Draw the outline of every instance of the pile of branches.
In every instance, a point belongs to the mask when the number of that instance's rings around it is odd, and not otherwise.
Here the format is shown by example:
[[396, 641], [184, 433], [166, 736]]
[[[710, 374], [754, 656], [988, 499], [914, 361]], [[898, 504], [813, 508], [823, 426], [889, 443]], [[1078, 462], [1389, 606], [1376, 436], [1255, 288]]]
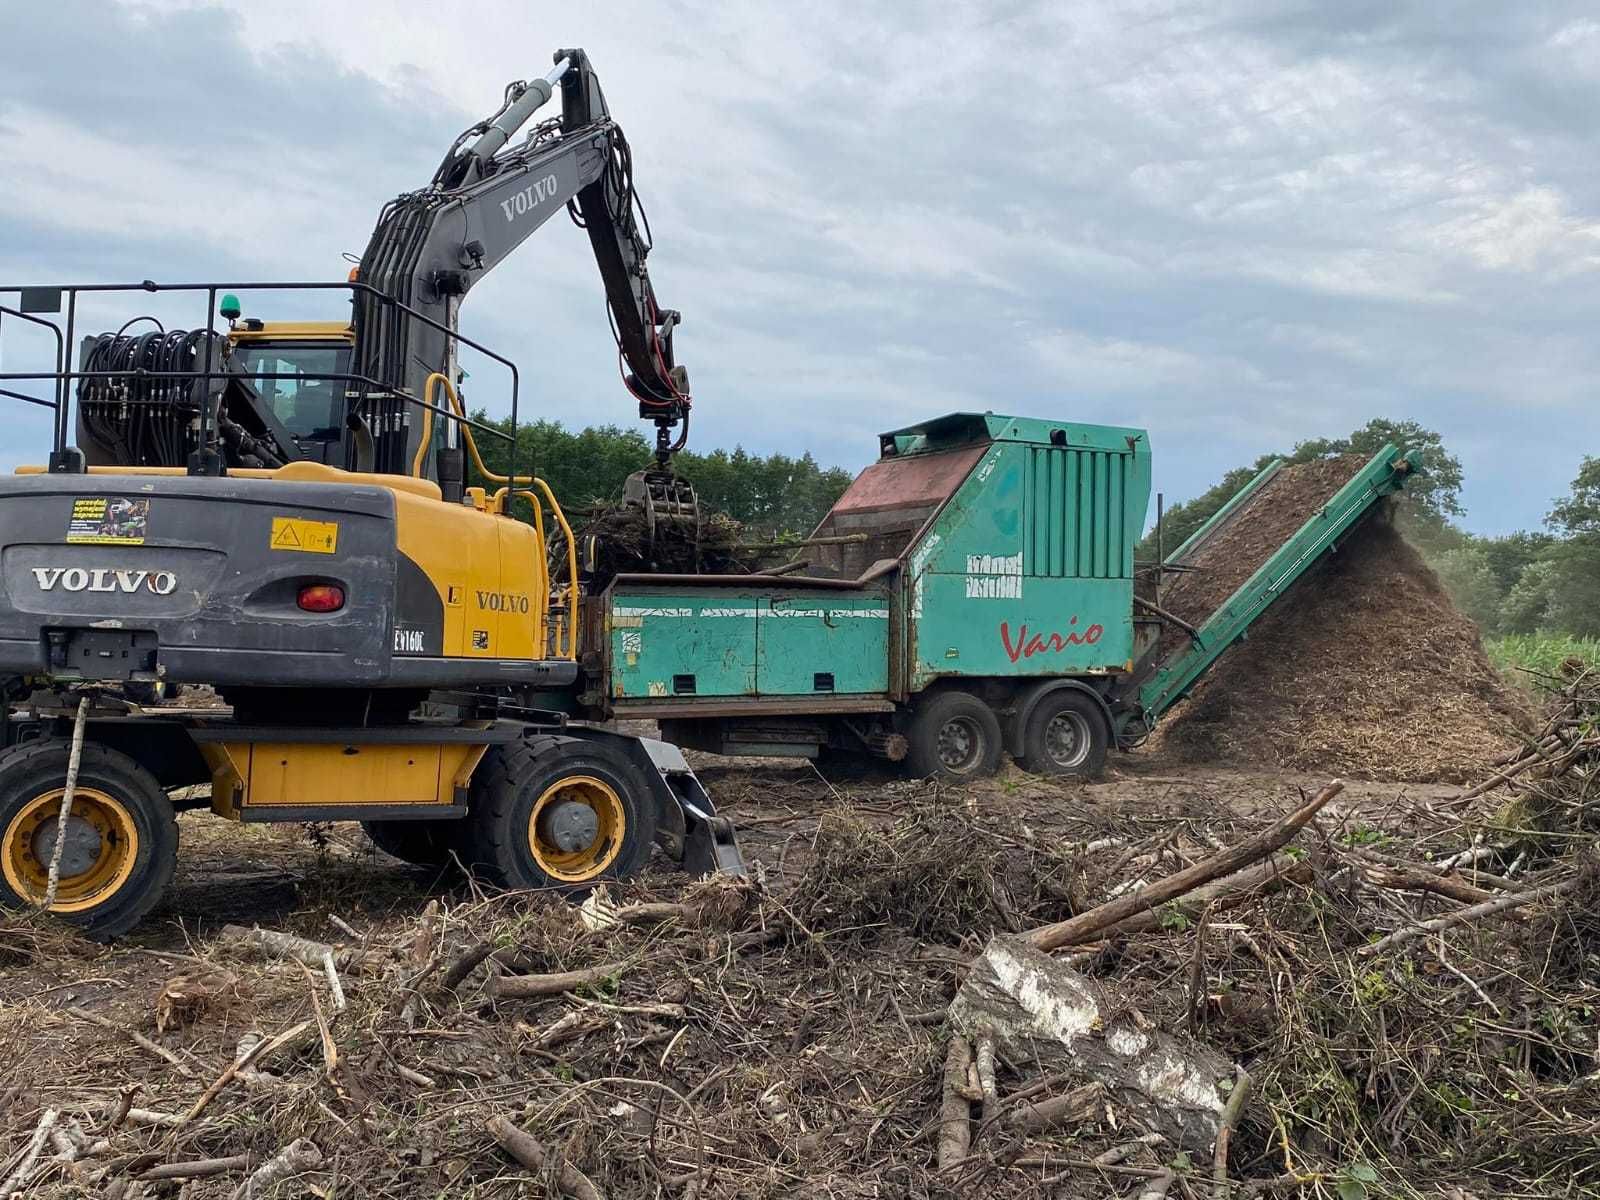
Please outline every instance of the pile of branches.
[[[755, 558], [740, 545], [744, 526], [726, 513], [701, 513], [694, 523], [661, 520], [652, 539], [648, 516], [640, 506], [620, 503], [596, 505], [583, 512], [576, 527], [578, 539], [596, 538], [591, 587], [598, 593], [617, 575], [639, 573], [664, 574], [741, 574], [750, 572]], [[555, 578], [565, 577], [564, 547], [553, 545]]]
[[[1240, 797], [1113, 813], [1052, 790], [1025, 820], [990, 794], [920, 786], [884, 796], [846, 793], [752, 882], [656, 876], [578, 905], [540, 894], [446, 896], [401, 919], [307, 910], [290, 930], [231, 926], [161, 956], [160, 989], [145, 995], [123, 974], [150, 957], [136, 948], [61, 959], [47, 989], [0, 988], [0, 1039], [20, 1066], [0, 1082], [0, 1196], [161, 1196], [185, 1181], [185, 1197], [470, 1194], [482, 1197], [1013, 1196], [1524, 1196], [1583, 1193], [1600, 1187], [1600, 879], [1587, 800], [1599, 761], [1592, 679], [1568, 679], [1544, 737], [1452, 805], [1398, 794], [1390, 808], [1344, 807], [1337, 783], [1281, 812], [1250, 812]], [[35, 938], [7, 943], [19, 963], [46, 950]]]
[[795, 921], [812, 930], [828, 930], [835, 937], [870, 938], [880, 930], [946, 945], [977, 944], [995, 932], [1021, 932], [1026, 926], [1057, 919], [1073, 912], [1077, 854], [1072, 847], [1038, 836], [1012, 817], [978, 817], [932, 787], [911, 791], [900, 804], [895, 822], [886, 829], [854, 809], [842, 806], [825, 814], [819, 824], [809, 863], [784, 902]]

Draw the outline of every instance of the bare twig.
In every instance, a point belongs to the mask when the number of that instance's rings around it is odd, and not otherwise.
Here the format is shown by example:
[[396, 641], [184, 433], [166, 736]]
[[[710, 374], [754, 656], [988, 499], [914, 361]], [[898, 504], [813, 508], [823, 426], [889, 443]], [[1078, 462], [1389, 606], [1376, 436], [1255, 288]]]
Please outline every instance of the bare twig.
[[101, 1015], [74, 1006], [65, 1009], [70, 1015], [124, 1036], [142, 1049], [168, 1062], [184, 1077], [191, 1077], [192, 1073], [187, 1065], [174, 1053], [140, 1033], [117, 1023]]
[[[489, 1118], [485, 1126], [499, 1145], [515, 1160], [530, 1171], [543, 1171], [551, 1159], [550, 1153], [538, 1140], [503, 1116], [497, 1115]], [[557, 1161], [556, 1181], [561, 1191], [574, 1200], [604, 1200], [604, 1195], [589, 1178], [561, 1156]]]
[[41, 910], [48, 911], [54, 907], [59, 887], [61, 863], [80, 770], [90, 699], [89, 693], [83, 693], [80, 697], [74, 721], [64, 788], [57, 817], [56, 836], [48, 868], [46, 891], [39, 905]]
[[1228, 850], [1156, 882], [1139, 891], [1128, 894], [1067, 920], [1035, 929], [1026, 935], [1035, 947], [1046, 951], [1089, 940], [1121, 921], [1179, 897], [1204, 884], [1231, 875], [1280, 849], [1344, 788], [1341, 781], [1331, 781], [1318, 795], [1262, 832]]
[[1582, 880], [1570, 879], [1565, 881], [1497, 898], [1395, 931], [1373, 943], [1360, 948], [1358, 954], [1370, 956], [1413, 940], [1418, 937], [1574, 890]]
[[28, 1182], [58, 1117], [57, 1109], [47, 1109], [42, 1113], [21, 1162], [0, 1186], [0, 1200], [13, 1196]]

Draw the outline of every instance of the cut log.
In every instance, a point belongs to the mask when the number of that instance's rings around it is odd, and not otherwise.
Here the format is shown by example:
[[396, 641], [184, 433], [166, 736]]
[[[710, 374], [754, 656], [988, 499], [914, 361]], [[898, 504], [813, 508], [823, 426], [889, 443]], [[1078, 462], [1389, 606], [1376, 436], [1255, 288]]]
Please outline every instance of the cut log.
[[1233, 874], [1267, 857], [1288, 843], [1323, 807], [1343, 790], [1342, 781], [1334, 780], [1315, 797], [1267, 829], [1237, 845], [1135, 892], [1129, 893], [1069, 919], [1032, 930], [1027, 936], [1034, 947], [1045, 951], [1093, 939], [1121, 921], [1174, 900], [1207, 883]]
[[970, 1148], [971, 1136], [970, 1118], [971, 1114], [970, 1102], [967, 1098], [967, 1078], [972, 1059], [970, 1044], [965, 1037], [955, 1033], [950, 1039], [944, 1071], [937, 1157], [938, 1168], [943, 1172], [964, 1160]]
[[948, 1011], [953, 1029], [970, 1037], [985, 1028], [992, 1029], [998, 1053], [1007, 1061], [1032, 1063], [1044, 1071], [1063, 1071], [1067, 1078], [1102, 1086], [1113, 1108], [1193, 1154], [1211, 1150], [1220, 1127], [1224, 1096], [1236, 1070], [1228, 1059], [1198, 1042], [1157, 1032], [1128, 998], [1031, 946], [1025, 938], [996, 937], [974, 961]]

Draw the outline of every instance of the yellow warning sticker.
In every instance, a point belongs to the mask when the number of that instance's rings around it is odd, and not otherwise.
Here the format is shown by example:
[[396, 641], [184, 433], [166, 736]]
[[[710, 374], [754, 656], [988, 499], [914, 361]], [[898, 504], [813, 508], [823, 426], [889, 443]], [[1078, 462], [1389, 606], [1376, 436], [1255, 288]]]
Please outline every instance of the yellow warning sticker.
[[334, 522], [322, 522], [290, 517], [273, 517], [269, 545], [272, 550], [332, 554], [336, 551], [338, 524]]

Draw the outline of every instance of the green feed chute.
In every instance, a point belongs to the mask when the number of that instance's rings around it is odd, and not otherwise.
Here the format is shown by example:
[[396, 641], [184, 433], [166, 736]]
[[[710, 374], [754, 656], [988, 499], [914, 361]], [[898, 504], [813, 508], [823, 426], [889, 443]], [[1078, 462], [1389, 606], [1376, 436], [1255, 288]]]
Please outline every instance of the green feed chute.
[[[1210, 667], [1311, 567], [1318, 561], [1384, 497], [1400, 491], [1407, 479], [1421, 468], [1419, 452], [1403, 452], [1388, 444], [1338, 491], [1200, 626], [1188, 645], [1174, 653], [1138, 688], [1137, 713], [1148, 725], [1185, 696]], [[1170, 558], [1177, 561], [1193, 555], [1245, 510], [1249, 500], [1281, 470], [1284, 463], [1275, 460], [1184, 543]]]

